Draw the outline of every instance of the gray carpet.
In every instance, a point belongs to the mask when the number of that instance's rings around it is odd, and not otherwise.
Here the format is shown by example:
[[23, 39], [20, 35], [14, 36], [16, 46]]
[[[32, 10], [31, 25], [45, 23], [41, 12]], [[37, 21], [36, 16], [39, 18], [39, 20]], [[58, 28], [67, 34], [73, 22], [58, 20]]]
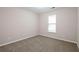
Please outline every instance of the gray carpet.
[[39, 36], [32, 37], [27, 39], [25, 39], [21, 41], [10, 44], [0, 47], [0, 51], [3, 52], [77, 52], [78, 50], [78, 49], [76, 44], [63, 41], [55, 39], [42, 36], [39, 35]]

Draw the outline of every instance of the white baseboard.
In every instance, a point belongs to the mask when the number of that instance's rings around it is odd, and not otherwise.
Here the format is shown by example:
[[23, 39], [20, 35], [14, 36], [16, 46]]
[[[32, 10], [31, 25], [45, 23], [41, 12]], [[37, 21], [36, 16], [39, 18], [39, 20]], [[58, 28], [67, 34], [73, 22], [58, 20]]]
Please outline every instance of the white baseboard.
[[[6, 45], [17, 42], [25, 39], [37, 36], [39, 35], [33, 35], [35, 36], [26, 37], [28, 38], [23, 38], [13, 41], [5, 43], [0, 45], [0, 47]], [[61, 39], [57, 37], [58, 38], [54, 37], [51, 37], [45, 35], [39, 34], [42, 36], [49, 37], [49, 38], [53, 38], [64, 41], [73, 43], [77, 44], [77, 42], [64, 39], [61, 38]]]
[[11, 41], [0, 45], [0, 47], [6, 45], [17, 42], [22, 40], [26, 40], [25, 39], [37, 36], [38, 35], [34, 35], [34, 36], [27, 37], [15, 40], [16, 41]]
[[45, 35], [40, 34], [41, 36], [50, 37], [48, 38], [53, 38], [64, 41], [73, 43], [77, 44], [77, 42], [76, 41], [72, 41], [65, 39], [57, 37], [52, 37]]

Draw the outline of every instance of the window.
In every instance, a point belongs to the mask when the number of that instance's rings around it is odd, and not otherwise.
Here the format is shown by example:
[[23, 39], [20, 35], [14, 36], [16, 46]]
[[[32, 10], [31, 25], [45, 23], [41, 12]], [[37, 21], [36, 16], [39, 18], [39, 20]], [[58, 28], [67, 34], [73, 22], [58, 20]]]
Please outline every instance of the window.
[[49, 15], [48, 22], [48, 32], [56, 32], [56, 15], [51, 15], [50, 17]]

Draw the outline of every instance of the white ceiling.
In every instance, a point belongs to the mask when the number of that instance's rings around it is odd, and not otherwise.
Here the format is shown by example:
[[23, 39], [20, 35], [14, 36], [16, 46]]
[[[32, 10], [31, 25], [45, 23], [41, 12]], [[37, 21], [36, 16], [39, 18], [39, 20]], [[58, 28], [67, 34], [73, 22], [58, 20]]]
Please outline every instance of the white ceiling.
[[53, 11], [57, 9], [59, 9], [59, 7], [51, 8], [53, 7], [25, 7], [22, 9], [33, 11], [31, 12], [40, 13], [44, 13]]

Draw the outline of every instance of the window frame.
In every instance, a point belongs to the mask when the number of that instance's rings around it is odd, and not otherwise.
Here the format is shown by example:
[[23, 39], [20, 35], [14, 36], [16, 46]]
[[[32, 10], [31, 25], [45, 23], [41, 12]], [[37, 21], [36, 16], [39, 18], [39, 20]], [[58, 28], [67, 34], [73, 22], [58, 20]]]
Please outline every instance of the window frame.
[[[56, 22], [55, 23], [49, 23], [49, 17], [54, 16], [56, 17], [56, 14], [50, 15], [48, 16], [48, 32], [51, 32], [51, 33], [56, 33], [57, 31], [56, 31]], [[52, 24], [53, 25], [53, 24], [55, 25], [55, 30], [53, 31], [53, 30], [51, 31], [49, 30], [49, 27]], [[56, 19], [56, 18], [55, 18]], [[56, 21], [56, 20], [55, 20]]]

